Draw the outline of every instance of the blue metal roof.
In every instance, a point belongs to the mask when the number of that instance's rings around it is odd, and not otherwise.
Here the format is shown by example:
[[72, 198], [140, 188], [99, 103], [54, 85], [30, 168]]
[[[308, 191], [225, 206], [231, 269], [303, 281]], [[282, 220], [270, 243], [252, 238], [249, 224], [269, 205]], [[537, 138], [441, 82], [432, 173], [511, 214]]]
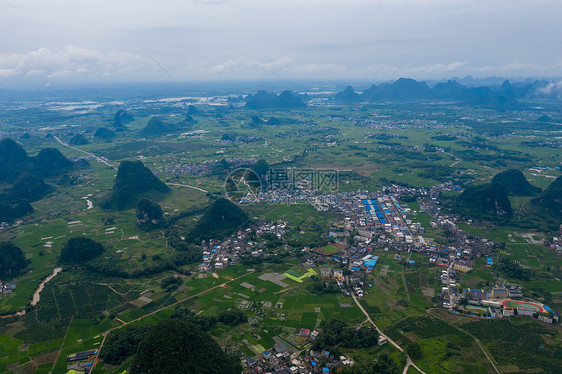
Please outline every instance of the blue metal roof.
[[378, 259], [371, 259], [367, 261], [364, 264], [364, 266], [369, 267], [374, 267], [376, 264]]

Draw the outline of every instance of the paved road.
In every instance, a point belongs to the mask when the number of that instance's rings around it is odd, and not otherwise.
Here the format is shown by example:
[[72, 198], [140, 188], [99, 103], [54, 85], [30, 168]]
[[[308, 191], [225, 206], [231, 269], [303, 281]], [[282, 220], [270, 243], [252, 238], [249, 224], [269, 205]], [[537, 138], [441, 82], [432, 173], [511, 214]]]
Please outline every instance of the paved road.
[[117, 168], [104, 159], [86, 151], [73, 147], [66, 143], [62, 141], [56, 136], [53, 137], [63, 146], [74, 150], [88, 155], [95, 158], [97, 161], [102, 163], [116, 170], [117, 170]]
[[[405, 353], [404, 349], [401, 347], [389, 337], [384, 334], [376, 325], [363, 307], [359, 302], [354, 294], [352, 292], [352, 297], [356, 304], [364, 314], [369, 322], [374, 326], [376, 330], [379, 334], [387, 339], [389, 343], [393, 345], [397, 349], [401, 352]], [[403, 373], [407, 373], [409, 366], [412, 366], [422, 374], [427, 374], [418, 367], [418, 366], [414, 364], [410, 357], [406, 353], [407, 362], [405, 367]]]
[[447, 281], [448, 283], [447, 288], [448, 286], [449, 300], [450, 306], [449, 308], [451, 312], [454, 310], [454, 299], [451, 284], [450, 274], [452, 269], [454, 268], [455, 260], [453, 260], [449, 265], [448, 269], [447, 270], [447, 276], [448, 280]]
[[165, 183], [169, 186], [171, 186], [184, 187], [189, 188], [201, 191], [201, 192], [208, 193], [208, 191], [201, 188], [189, 185], [173, 183]]
[[451, 164], [450, 167], [452, 167], [456, 165], [462, 161], [463, 160], [459, 157], [447, 152], [443, 152], [446, 154], [447, 154], [456, 159], [456, 161]]

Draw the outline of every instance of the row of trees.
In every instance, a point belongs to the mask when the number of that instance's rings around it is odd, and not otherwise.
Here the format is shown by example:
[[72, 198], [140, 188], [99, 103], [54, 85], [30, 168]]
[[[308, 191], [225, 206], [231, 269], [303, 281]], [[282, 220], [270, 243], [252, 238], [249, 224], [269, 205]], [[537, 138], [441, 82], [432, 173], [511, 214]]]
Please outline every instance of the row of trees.
[[322, 333], [318, 336], [314, 342], [313, 347], [314, 350], [320, 350], [325, 349], [333, 351], [340, 347], [345, 348], [366, 348], [371, 347], [377, 344], [378, 334], [374, 329], [363, 327], [359, 329], [348, 327], [346, 323], [340, 320], [334, 319], [322, 323]]

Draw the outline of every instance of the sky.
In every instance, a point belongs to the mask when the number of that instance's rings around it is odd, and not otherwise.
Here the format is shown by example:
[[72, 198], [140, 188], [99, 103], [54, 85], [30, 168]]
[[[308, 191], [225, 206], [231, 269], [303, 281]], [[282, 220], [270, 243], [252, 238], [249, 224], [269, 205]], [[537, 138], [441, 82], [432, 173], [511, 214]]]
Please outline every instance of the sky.
[[0, 0], [0, 82], [114, 81], [217, 80], [272, 80], [279, 79], [387, 81], [401, 77], [420, 79], [445, 79], [470, 75], [477, 78], [493, 76], [514, 77], [562, 77], [562, 33], [559, 26], [562, 13], [562, 0], [212, 0], [48, 0]]

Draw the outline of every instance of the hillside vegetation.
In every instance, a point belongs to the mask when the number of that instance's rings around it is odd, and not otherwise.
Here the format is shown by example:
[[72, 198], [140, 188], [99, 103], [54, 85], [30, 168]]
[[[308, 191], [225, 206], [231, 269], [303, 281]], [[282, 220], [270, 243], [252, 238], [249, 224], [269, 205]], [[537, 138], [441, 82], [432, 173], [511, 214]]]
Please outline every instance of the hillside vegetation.
[[476, 218], [498, 219], [512, 216], [512, 208], [508, 196], [507, 189], [502, 185], [494, 183], [486, 183], [479, 185], [470, 185], [459, 195], [456, 202], [460, 212], [466, 215], [471, 215]]
[[99, 256], [106, 250], [103, 245], [87, 237], [74, 237], [69, 240], [61, 252], [60, 258], [61, 262], [74, 263], [83, 263]]
[[559, 218], [562, 217], [562, 176], [559, 176], [555, 181], [551, 183], [537, 199], [533, 200], [533, 202]]
[[533, 196], [538, 194], [541, 190], [541, 189], [530, 184], [520, 170], [510, 169], [495, 175], [493, 179], [492, 178], [492, 183], [496, 183], [504, 186], [507, 190], [509, 195], [522, 196]]
[[176, 319], [162, 321], [152, 329], [140, 344], [131, 369], [131, 374], [159, 374], [163, 373], [172, 374], [239, 374], [242, 370], [238, 359], [227, 356], [210, 336], [190, 323]]
[[222, 198], [215, 201], [211, 205], [186, 237], [186, 240], [193, 243], [198, 243], [203, 240], [207, 240], [212, 238], [221, 239], [231, 234], [237, 230], [242, 229], [249, 219], [246, 213], [234, 203], [227, 199]]
[[123, 161], [119, 166], [118, 171], [112, 191], [110, 195], [106, 200], [102, 202], [101, 206], [106, 209], [111, 209], [122, 210], [133, 207], [142, 198], [151, 195], [157, 197], [170, 191], [169, 187], [157, 177], [140, 161]]
[[27, 264], [28, 263], [22, 250], [18, 247], [8, 242], [0, 242], [0, 279], [5, 280], [13, 278], [19, 275], [22, 270], [26, 268]]

